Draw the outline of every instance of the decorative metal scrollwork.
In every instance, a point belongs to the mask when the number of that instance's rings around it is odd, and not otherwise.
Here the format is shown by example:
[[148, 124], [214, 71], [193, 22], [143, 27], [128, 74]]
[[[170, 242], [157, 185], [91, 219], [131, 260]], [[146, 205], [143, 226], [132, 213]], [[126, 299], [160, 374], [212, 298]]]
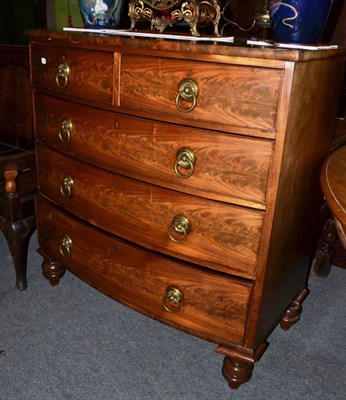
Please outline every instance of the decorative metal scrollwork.
[[151, 29], [157, 29], [162, 33], [167, 27], [183, 21], [188, 25], [193, 36], [201, 36], [197, 29], [197, 25], [206, 25], [213, 24], [214, 28], [214, 35], [220, 36], [218, 28], [219, 21], [221, 16], [220, 7], [217, 0], [131, 0], [129, 4], [129, 10], [128, 14], [130, 18], [131, 22], [130, 30], [134, 30], [138, 21], [143, 20], [149, 21], [151, 25]]

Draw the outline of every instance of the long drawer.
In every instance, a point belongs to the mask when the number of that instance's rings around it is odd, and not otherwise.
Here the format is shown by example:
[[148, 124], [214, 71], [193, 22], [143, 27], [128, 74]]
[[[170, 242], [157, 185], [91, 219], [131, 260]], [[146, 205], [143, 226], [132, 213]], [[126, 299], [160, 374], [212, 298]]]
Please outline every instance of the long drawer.
[[35, 93], [36, 123], [36, 133], [42, 141], [62, 152], [106, 169], [162, 186], [209, 198], [262, 209], [265, 208], [268, 180], [273, 150], [273, 141], [256, 139], [171, 125], [119, 115], [114, 113], [98, 110]]
[[232, 126], [233, 129], [242, 128], [254, 129], [260, 131], [275, 132], [283, 78], [283, 70], [270, 68], [229, 65], [216, 63], [208, 63], [164, 58], [129, 55], [123, 55], [121, 63], [120, 98], [120, 105], [132, 108], [177, 116], [182, 120], [199, 120]]
[[54, 47], [36, 44], [31, 44], [31, 60], [32, 82], [34, 84], [54, 91], [61, 94], [74, 96], [102, 102], [112, 104], [117, 92], [117, 87], [114, 87], [114, 73], [117, 69], [117, 65], [115, 61], [114, 53], [110, 52], [93, 51], [74, 49], [63, 47]]
[[133, 308], [159, 320], [202, 337], [212, 337], [215, 342], [243, 344], [251, 292], [251, 285], [245, 281], [230, 278], [223, 274], [209, 272], [139, 248], [125, 243], [99, 231], [69, 216], [39, 197], [37, 201], [38, 223], [38, 237], [40, 248], [81, 278], [107, 295]]
[[156, 250], [223, 271], [235, 273], [245, 277], [253, 277], [256, 269], [264, 212], [244, 208], [180, 193], [120, 176], [78, 161], [38, 144], [37, 149], [37, 156], [40, 167], [38, 174], [39, 188], [42, 194], [67, 210], [101, 228], [146, 247]]

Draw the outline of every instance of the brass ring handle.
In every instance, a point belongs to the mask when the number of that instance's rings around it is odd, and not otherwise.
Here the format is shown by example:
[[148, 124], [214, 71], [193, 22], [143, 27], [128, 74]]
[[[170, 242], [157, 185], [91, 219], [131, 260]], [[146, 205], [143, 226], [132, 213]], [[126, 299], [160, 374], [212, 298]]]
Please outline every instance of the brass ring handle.
[[60, 253], [65, 257], [69, 257], [71, 253], [72, 247], [73, 249], [73, 244], [71, 239], [68, 235], [64, 235], [61, 241], [60, 248]]
[[65, 61], [58, 66], [58, 70], [56, 76], [56, 83], [59, 88], [64, 88], [67, 86], [69, 74], [70, 74], [70, 69], [67, 63]]
[[[199, 88], [197, 82], [191, 78], [188, 78], [181, 81], [179, 85], [178, 93], [176, 97], [176, 106], [179, 111], [186, 113], [190, 112], [196, 107], [199, 92]], [[183, 107], [181, 103], [181, 99], [182, 100], [193, 103], [188, 107]]]
[[[185, 179], [189, 178], [193, 173], [194, 171], [194, 166], [196, 162], [196, 157], [192, 150], [188, 148], [182, 148], [177, 151], [176, 157], [176, 161], [174, 167], [174, 171], [176, 175], [180, 178]], [[179, 171], [178, 167], [180, 167], [189, 171], [185, 174], [181, 174]]]
[[197, 99], [195, 95], [193, 93], [191, 97], [192, 99], [192, 105], [189, 107], [183, 108], [181, 104], [180, 103], [180, 98], [183, 98], [182, 94], [184, 94], [181, 92], [180, 91], [176, 97], [176, 106], [179, 111], [186, 113], [191, 112], [195, 107], [197, 103]]
[[70, 142], [71, 138], [71, 134], [73, 126], [71, 121], [67, 119], [63, 119], [62, 123], [61, 121], [61, 126], [59, 132], [59, 138], [63, 143], [67, 144]]
[[165, 310], [171, 313], [176, 313], [180, 311], [182, 301], [184, 300], [184, 295], [178, 288], [171, 286], [166, 289], [166, 293], [162, 300], [162, 303]]
[[[169, 237], [173, 242], [178, 243], [182, 243], [186, 241], [188, 233], [191, 231], [191, 223], [189, 219], [185, 216], [181, 215], [177, 215], [174, 219], [172, 224], [169, 228], [168, 233]], [[181, 238], [177, 238], [172, 234], [177, 233], [181, 236]]]
[[66, 176], [63, 180], [60, 185], [60, 190], [61, 194], [65, 197], [71, 197], [74, 184], [72, 177], [68, 176]]

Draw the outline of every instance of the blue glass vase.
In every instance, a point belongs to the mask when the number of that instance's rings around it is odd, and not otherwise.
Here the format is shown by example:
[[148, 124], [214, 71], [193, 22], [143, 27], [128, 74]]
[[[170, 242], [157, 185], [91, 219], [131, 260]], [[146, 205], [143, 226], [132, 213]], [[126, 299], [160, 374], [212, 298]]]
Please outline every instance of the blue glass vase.
[[333, 0], [284, 0], [286, 1], [273, 0], [270, 4], [270, 12], [272, 23], [273, 38], [277, 42], [285, 43], [316, 44], [318, 42], [327, 20]]
[[123, 9], [126, 2], [126, 0], [78, 0], [81, 14], [84, 25], [86, 28], [105, 29], [112, 29], [117, 28], [120, 26]]

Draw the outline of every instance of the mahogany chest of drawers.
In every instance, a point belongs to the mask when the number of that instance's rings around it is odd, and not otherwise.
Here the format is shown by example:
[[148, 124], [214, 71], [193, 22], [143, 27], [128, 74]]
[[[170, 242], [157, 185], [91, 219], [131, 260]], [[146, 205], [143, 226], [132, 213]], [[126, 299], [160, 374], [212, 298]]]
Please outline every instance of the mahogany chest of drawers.
[[320, 166], [328, 151], [334, 132], [336, 108], [343, 64], [343, 51], [321, 51], [271, 50], [227, 45], [35, 31], [29, 31], [34, 105], [39, 191], [37, 210], [39, 250], [44, 258], [43, 272], [53, 285], [58, 283], [66, 268], [105, 294], [130, 307], [162, 322], [218, 344], [217, 352], [225, 355], [223, 373], [231, 387], [235, 388], [250, 379], [254, 362], [260, 358], [267, 346], [267, 338], [278, 323], [286, 330], [299, 319], [302, 302], [308, 294], [307, 281], [316, 235], [315, 227], [321, 198], [318, 177]]

